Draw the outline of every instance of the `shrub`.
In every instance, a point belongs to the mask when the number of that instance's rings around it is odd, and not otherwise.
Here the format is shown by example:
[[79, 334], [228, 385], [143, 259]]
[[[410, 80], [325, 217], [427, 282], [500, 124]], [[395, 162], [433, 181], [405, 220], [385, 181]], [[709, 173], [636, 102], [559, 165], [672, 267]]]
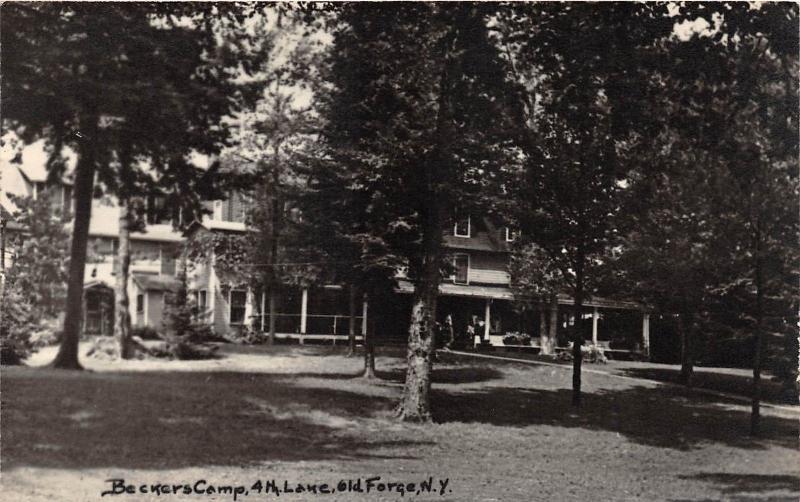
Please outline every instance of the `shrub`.
[[52, 317], [41, 321], [31, 333], [30, 338], [31, 345], [33, 349], [37, 349], [48, 346], [55, 345], [60, 342], [62, 330], [61, 330], [63, 319], [58, 317]]
[[[593, 363], [607, 363], [608, 359], [604, 352], [603, 348], [599, 346], [589, 344], [581, 346], [582, 358], [582, 362]], [[556, 359], [560, 361], [572, 361], [573, 359], [571, 346], [569, 350], [561, 351], [557, 354]]]
[[131, 328], [131, 338], [139, 338], [143, 340], [157, 340], [161, 339], [161, 335], [153, 328], [149, 326], [137, 326]]
[[504, 336], [502, 340], [504, 345], [530, 345], [532, 339], [530, 335], [526, 333], [510, 332]]
[[188, 297], [185, 266], [183, 267], [178, 277], [180, 282], [176, 291], [167, 294], [163, 315], [165, 332], [162, 338], [166, 341], [167, 349], [176, 359], [206, 359], [216, 357], [217, 347], [205, 345], [206, 341], [215, 336], [212, 329], [206, 324], [196, 321], [196, 310]]

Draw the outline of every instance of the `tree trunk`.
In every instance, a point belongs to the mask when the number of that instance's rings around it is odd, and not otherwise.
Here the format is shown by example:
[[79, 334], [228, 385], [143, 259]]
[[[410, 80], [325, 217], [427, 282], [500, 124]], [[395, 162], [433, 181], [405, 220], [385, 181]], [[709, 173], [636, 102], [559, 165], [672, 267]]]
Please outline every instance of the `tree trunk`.
[[275, 341], [276, 327], [276, 312], [277, 294], [276, 290], [279, 279], [279, 275], [277, 271], [278, 255], [278, 242], [282, 217], [281, 203], [279, 191], [280, 181], [280, 160], [279, 155], [282, 142], [279, 138], [274, 145], [273, 163], [271, 173], [272, 182], [270, 226], [270, 244], [268, 281], [269, 285], [269, 322], [268, 345], [273, 345]]
[[268, 341], [268, 345], [273, 345], [275, 341], [276, 329], [276, 314], [277, 294], [274, 285], [269, 289], [268, 309], [269, 307], [269, 324]]
[[117, 262], [116, 266], [115, 309], [114, 336], [119, 344], [119, 356], [123, 359], [130, 359], [133, 355], [133, 347], [131, 341], [131, 321], [129, 309], [128, 285], [129, 281], [129, 271], [131, 258], [130, 247], [130, 232], [131, 222], [130, 199], [122, 194], [119, 198], [119, 208], [120, 212], [119, 223]]
[[443, 39], [443, 66], [439, 80], [435, 137], [435, 149], [423, 165], [423, 181], [422, 232], [422, 250], [418, 273], [411, 275], [417, 278], [414, 288], [407, 355], [407, 373], [403, 395], [397, 413], [403, 421], [425, 422], [430, 420], [430, 393], [432, 366], [435, 355], [436, 310], [439, 284], [441, 277], [441, 245], [443, 234], [443, 194], [441, 190], [452, 169], [451, 147], [455, 133], [453, 126], [453, 112], [450, 100], [450, 73], [455, 71], [450, 45], [455, 37], [455, 32], [451, 31]]
[[[430, 178], [427, 185], [429, 189], [426, 198], [427, 210], [423, 220], [423, 257], [419, 274], [413, 274], [418, 278], [414, 288], [407, 354], [407, 373], [402, 400], [398, 410], [400, 418], [405, 421], [422, 422], [431, 420], [429, 395], [431, 383], [432, 364], [435, 357], [436, 308], [440, 278], [440, 262], [442, 231], [442, 209], [433, 182]], [[436, 168], [429, 165], [427, 176], [433, 178], [432, 169]]]
[[424, 422], [430, 420], [430, 403], [429, 398], [433, 357], [435, 346], [435, 326], [436, 296], [429, 283], [416, 286], [412, 309], [407, 356], [408, 367], [403, 396], [399, 412], [401, 419], [405, 421]]
[[367, 324], [367, 329], [364, 335], [364, 359], [365, 367], [363, 376], [367, 379], [376, 379], [375, 368], [374, 339], [375, 327], [376, 323], [370, 320]]
[[554, 354], [556, 350], [555, 348], [558, 341], [558, 296], [553, 294], [553, 297], [550, 301], [550, 322], [547, 327], [550, 331], [550, 354]]
[[349, 312], [348, 335], [348, 341], [349, 349], [347, 357], [351, 357], [355, 355], [356, 347], [356, 322], [357, 310], [356, 299], [357, 301], [356, 293], [356, 289], [354, 285], [350, 285], [349, 290]]
[[90, 112], [81, 116], [80, 127], [82, 135], [78, 147], [78, 159], [75, 175], [74, 194], [75, 209], [71, 245], [65, 319], [58, 353], [52, 364], [53, 368], [68, 369], [83, 369], [78, 360], [83, 308], [83, 288], [88, 236], [92, 205], [94, 176], [96, 167], [96, 146], [98, 127], [98, 118], [96, 112]]
[[760, 229], [758, 223], [756, 229], [755, 262], [756, 311], [756, 335], [753, 366], [753, 379], [750, 434], [753, 436], [758, 436], [760, 429], [760, 406], [761, 384], [761, 369], [763, 354], [765, 350], [765, 341], [763, 326], [763, 281], [760, 251], [761, 249]]
[[692, 342], [689, 330], [687, 330], [686, 321], [688, 320], [691, 328], [693, 321], [688, 318], [688, 314], [681, 313], [678, 316], [677, 324], [681, 343], [681, 360], [680, 381], [688, 387], [692, 387], [693, 373], [693, 361]]
[[[541, 323], [542, 327], [542, 335], [543, 339], [541, 343], [542, 347], [541, 354], [546, 355], [552, 355], [555, 353], [555, 349], [557, 338], [558, 316], [558, 305], [557, 296], [554, 295], [550, 301], [548, 306], [542, 310], [542, 319]], [[546, 317], [548, 311], [549, 313], [549, 322], [546, 322]]]
[[576, 407], [581, 406], [581, 378], [583, 334], [580, 328], [583, 308], [583, 257], [580, 255], [575, 271], [574, 308], [573, 341], [573, 385], [572, 404]]

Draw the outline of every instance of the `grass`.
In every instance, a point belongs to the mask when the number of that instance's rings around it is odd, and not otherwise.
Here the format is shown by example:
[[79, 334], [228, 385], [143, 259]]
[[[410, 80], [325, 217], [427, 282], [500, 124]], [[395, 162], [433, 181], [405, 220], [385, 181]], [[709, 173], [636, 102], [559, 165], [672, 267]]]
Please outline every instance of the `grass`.
[[[752, 384], [752, 370], [736, 368], [719, 368], [695, 366], [692, 382], [695, 388], [727, 393], [749, 398]], [[606, 364], [590, 365], [586, 367], [620, 375], [662, 382], [680, 384], [680, 367], [676, 365], [610, 359]], [[786, 394], [779, 381], [773, 380], [769, 372], [765, 371], [762, 377], [761, 386], [761, 393], [762, 401], [774, 404], [796, 404], [797, 395], [787, 399]], [[502, 350], [489, 353], [497, 357], [522, 359], [563, 365], [571, 368], [572, 361], [561, 361], [551, 356], [543, 356], [529, 352], [515, 351], [508, 352]]]
[[[686, 394], [680, 389], [592, 374], [584, 376], [585, 404], [577, 413], [570, 405], [570, 372], [560, 368], [476, 360], [442, 355], [435, 369], [432, 402], [434, 424], [422, 425], [396, 423], [392, 412], [402, 388], [405, 361], [401, 350], [380, 350], [377, 362], [380, 380], [370, 382], [357, 377], [362, 359], [344, 357], [345, 348], [284, 346], [247, 348], [228, 346], [219, 360], [186, 362], [146, 361], [116, 363], [83, 359], [92, 372], [65, 372], [35, 367], [2, 369], [2, 475], [2, 500], [96, 500], [109, 485], [103, 480], [120, 477], [134, 483], [191, 482], [195, 480], [251, 486], [257, 479], [311, 483], [372, 476], [413, 483], [431, 476], [450, 479], [447, 492], [416, 497], [384, 492], [325, 496], [329, 500], [714, 500], [796, 500], [800, 494], [797, 414], [765, 409], [763, 438], [748, 438], [748, 410], [737, 401]], [[282, 494], [280, 500], [309, 500], [303, 495]], [[125, 500], [159, 500], [163, 497], [136, 495]], [[34, 363], [48, 362], [49, 354], [41, 354]], [[206, 497], [177, 496], [175, 500], [195, 500]], [[255, 494], [241, 500], [263, 499]]]

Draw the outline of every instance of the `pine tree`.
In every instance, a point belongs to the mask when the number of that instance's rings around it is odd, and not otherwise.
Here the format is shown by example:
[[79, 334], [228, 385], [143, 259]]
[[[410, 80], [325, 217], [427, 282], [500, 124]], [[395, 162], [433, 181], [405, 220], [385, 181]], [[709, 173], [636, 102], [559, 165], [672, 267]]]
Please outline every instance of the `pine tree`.
[[482, 208], [494, 192], [495, 174], [504, 163], [506, 153], [500, 146], [507, 121], [503, 113], [506, 94], [503, 64], [497, 49], [491, 41], [488, 24], [495, 7], [485, 4], [444, 4], [418, 3], [385, 5], [347, 4], [339, 7], [329, 62], [331, 92], [324, 98], [323, 118], [333, 126], [323, 131], [327, 157], [350, 187], [363, 192], [362, 233], [366, 242], [375, 239], [405, 261], [414, 284], [408, 352], [408, 371], [399, 414], [403, 420], [425, 421], [430, 419], [430, 378], [434, 348], [436, 303], [443, 264], [442, 235], [458, 205], [467, 201], [463, 210]]

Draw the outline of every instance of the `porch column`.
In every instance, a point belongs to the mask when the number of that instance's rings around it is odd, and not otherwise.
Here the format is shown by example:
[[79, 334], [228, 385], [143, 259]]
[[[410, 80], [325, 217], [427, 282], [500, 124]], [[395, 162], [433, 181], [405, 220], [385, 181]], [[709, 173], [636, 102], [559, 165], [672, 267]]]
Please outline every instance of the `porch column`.
[[208, 277], [207, 290], [207, 307], [208, 313], [205, 317], [206, 322], [211, 324], [212, 328], [216, 331], [217, 321], [217, 308], [216, 301], [218, 284], [218, 280], [214, 266], [214, 257], [213, 253], [206, 263]]
[[308, 295], [308, 291], [306, 287], [302, 291], [301, 303], [300, 324], [300, 333], [304, 335], [307, 331], [307, 313]]
[[366, 337], [367, 331], [368, 309], [368, 303], [365, 295], [362, 307], [362, 320], [361, 331], [362, 337]]
[[593, 307], [592, 328], [592, 341], [593, 345], [598, 346], [598, 328], [599, 312], [597, 307]]
[[484, 320], [485, 324], [484, 329], [484, 340], [489, 341], [490, 332], [491, 312], [491, 299], [487, 298], [485, 306], [485, 316]]
[[650, 313], [644, 313], [643, 315], [642, 332], [643, 350], [645, 354], [649, 355], [650, 351], [650, 334], [649, 330], [650, 324]]
[[245, 305], [244, 320], [243, 324], [246, 326], [252, 326], [253, 305], [254, 301], [254, 295], [252, 290], [249, 286], [246, 291], [246, 300]]
[[262, 286], [261, 297], [261, 318], [260, 327], [262, 334], [265, 330], [265, 322], [267, 313], [266, 310], [266, 292]]

